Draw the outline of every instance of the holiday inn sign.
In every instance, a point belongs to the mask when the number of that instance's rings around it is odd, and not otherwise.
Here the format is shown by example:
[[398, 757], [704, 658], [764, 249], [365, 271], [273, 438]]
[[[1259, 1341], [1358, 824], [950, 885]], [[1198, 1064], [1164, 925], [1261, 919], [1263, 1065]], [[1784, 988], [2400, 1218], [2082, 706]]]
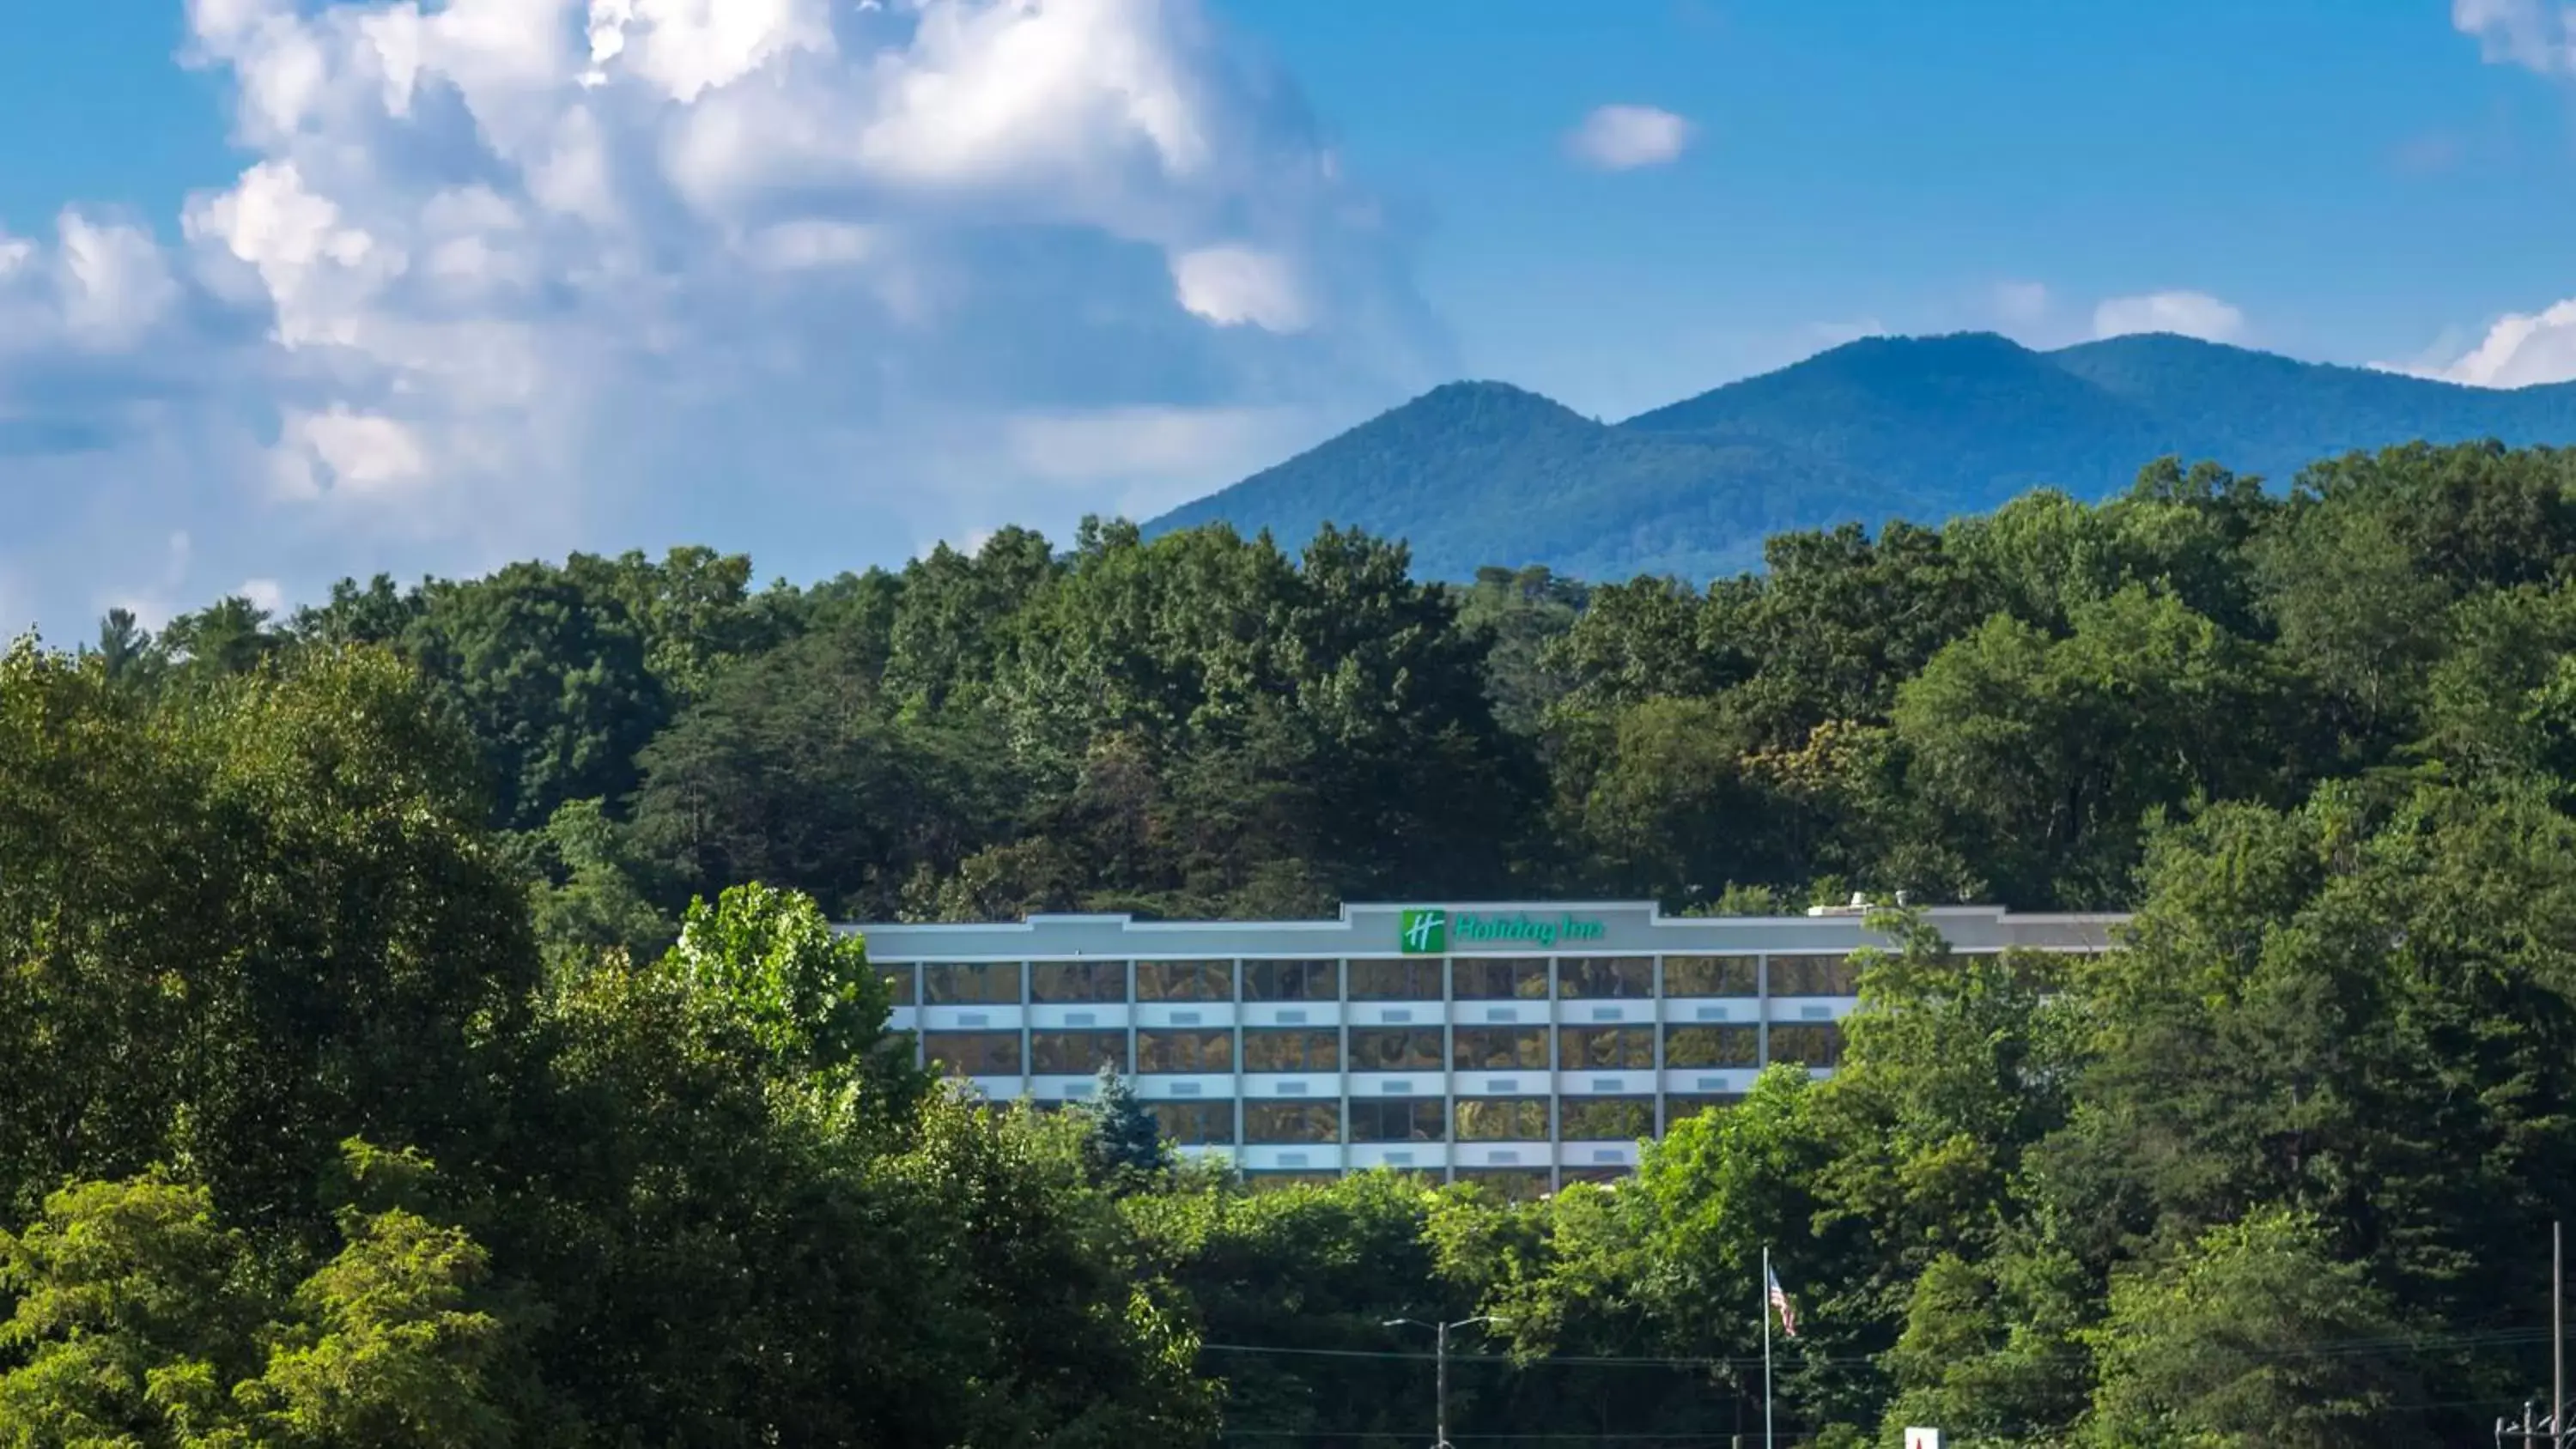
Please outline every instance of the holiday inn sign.
[[1431, 909], [1404, 909], [1399, 915], [1399, 943], [1403, 955], [1446, 954], [1454, 943], [1461, 945], [1527, 945], [1551, 949], [1560, 943], [1598, 940], [1605, 934], [1602, 921], [1565, 914], [1535, 917], [1522, 913], [1501, 916]]

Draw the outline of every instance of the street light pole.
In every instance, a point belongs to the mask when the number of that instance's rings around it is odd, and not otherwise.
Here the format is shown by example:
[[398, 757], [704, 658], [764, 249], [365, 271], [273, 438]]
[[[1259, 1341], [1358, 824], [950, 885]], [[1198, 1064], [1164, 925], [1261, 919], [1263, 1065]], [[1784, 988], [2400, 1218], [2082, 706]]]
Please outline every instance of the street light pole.
[[1436, 1407], [1435, 1430], [1435, 1449], [1449, 1449], [1450, 1440], [1447, 1434], [1446, 1409], [1448, 1394], [1448, 1339], [1451, 1325], [1443, 1323], [1436, 1327], [1435, 1370], [1435, 1395]]
[[1412, 1326], [1432, 1328], [1435, 1333], [1435, 1449], [1453, 1449], [1447, 1434], [1448, 1349], [1450, 1330], [1480, 1324], [1501, 1324], [1509, 1321], [1500, 1316], [1484, 1315], [1450, 1322], [1428, 1322], [1403, 1318], [1386, 1320], [1384, 1327]]

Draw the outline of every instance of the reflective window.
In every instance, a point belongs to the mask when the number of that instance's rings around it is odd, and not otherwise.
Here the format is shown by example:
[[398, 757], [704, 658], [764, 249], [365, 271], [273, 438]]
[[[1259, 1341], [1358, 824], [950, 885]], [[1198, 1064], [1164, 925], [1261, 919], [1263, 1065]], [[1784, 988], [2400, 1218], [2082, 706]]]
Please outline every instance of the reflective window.
[[1465, 1000], [1544, 999], [1547, 993], [1547, 964], [1544, 959], [1522, 958], [1464, 958], [1454, 961], [1452, 976], [1454, 999]]
[[1243, 963], [1244, 1000], [1274, 1002], [1295, 1001], [1334, 1001], [1339, 999], [1338, 963], [1330, 960], [1250, 960]]
[[1690, 1117], [1731, 1107], [1741, 1102], [1741, 1094], [1669, 1095], [1665, 1100], [1665, 1129], [1668, 1133], [1674, 1125]]
[[1446, 1140], [1446, 1102], [1435, 1098], [1413, 1099], [1398, 1098], [1350, 1101], [1351, 1139], [1354, 1143], [1431, 1142]]
[[1234, 1110], [1232, 1102], [1157, 1102], [1148, 1105], [1164, 1140], [1187, 1146], [1232, 1143], [1234, 1130]]
[[1113, 1065], [1122, 1071], [1130, 1070], [1126, 1059], [1127, 1036], [1123, 1030], [1102, 1031], [1034, 1031], [1029, 1039], [1032, 1075], [1092, 1075], [1104, 1065]]
[[1031, 964], [1032, 1001], [1051, 1004], [1110, 1003], [1125, 1002], [1127, 989], [1125, 961], [1039, 961]]
[[1545, 1070], [1548, 1065], [1547, 1029], [1542, 1026], [1521, 1027], [1457, 1027], [1452, 1034], [1452, 1064], [1456, 1070]]
[[890, 1006], [899, 1007], [915, 1005], [916, 973], [913, 966], [880, 963], [880, 973], [888, 994]]
[[1627, 1027], [1564, 1027], [1559, 1031], [1559, 1070], [1651, 1069], [1654, 1064], [1654, 1030], [1650, 1026]]
[[1655, 1107], [1652, 1098], [1568, 1098], [1561, 1099], [1561, 1141], [1639, 1141], [1655, 1135]]
[[1141, 1073], [1220, 1073], [1232, 1071], [1233, 1035], [1227, 1030], [1175, 1030], [1155, 1029], [1139, 1031], [1136, 1038], [1137, 1071]]
[[1768, 958], [1768, 995], [1775, 996], [1850, 996], [1857, 993], [1857, 970], [1847, 956], [1793, 956], [1773, 955]]
[[1135, 968], [1136, 999], [1141, 1002], [1187, 1001], [1230, 1001], [1234, 998], [1233, 967], [1229, 961], [1191, 961], [1183, 962], [1137, 962]]
[[1770, 1055], [1773, 1062], [1797, 1063], [1811, 1067], [1833, 1067], [1838, 1065], [1842, 1042], [1842, 1032], [1839, 1023], [1775, 1023], [1770, 1030]]
[[1348, 963], [1351, 1000], [1439, 1000], [1442, 996], [1442, 961], [1438, 958], [1423, 957], [1388, 960], [1353, 960]]
[[1340, 1042], [1337, 1030], [1273, 1029], [1247, 1029], [1243, 1034], [1243, 1070], [1250, 1072], [1330, 1072], [1340, 1070]]
[[1340, 1140], [1340, 1103], [1329, 1101], [1305, 1102], [1256, 1101], [1244, 1103], [1244, 1141], [1248, 1144], [1291, 1144], [1334, 1143]]
[[1442, 1030], [1436, 1027], [1420, 1028], [1354, 1027], [1349, 1034], [1350, 1069], [1354, 1071], [1393, 1071], [1440, 1070], [1443, 1055]]
[[1749, 997], [1758, 994], [1758, 958], [1748, 955], [1669, 956], [1663, 959], [1664, 996], [1668, 997]]
[[925, 999], [928, 1004], [1017, 1004], [1022, 1000], [1020, 963], [981, 963], [977, 964], [934, 964], [925, 968]]
[[1017, 1032], [931, 1032], [924, 1035], [926, 1057], [936, 1067], [958, 1076], [1021, 1076], [1021, 1038]]
[[1473, 1184], [1509, 1203], [1530, 1201], [1547, 1195], [1551, 1191], [1548, 1171], [1544, 1169], [1526, 1169], [1460, 1168], [1455, 1179], [1462, 1184]]
[[1647, 999], [1653, 996], [1654, 963], [1650, 957], [1589, 957], [1561, 960], [1558, 967], [1559, 993], [1561, 997], [1581, 999]]
[[1671, 1026], [1666, 1028], [1665, 1065], [1669, 1067], [1730, 1068], [1759, 1066], [1759, 1028], [1751, 1024], [1729, 1024], [1725, 1025]]
[[1547, 1100], [1542, 1098], [1459, 1098], [1455, 1103], [1457, 1139], [1462, 1142], [1508, 1141], [1543, 1142], [1550, 1140]]

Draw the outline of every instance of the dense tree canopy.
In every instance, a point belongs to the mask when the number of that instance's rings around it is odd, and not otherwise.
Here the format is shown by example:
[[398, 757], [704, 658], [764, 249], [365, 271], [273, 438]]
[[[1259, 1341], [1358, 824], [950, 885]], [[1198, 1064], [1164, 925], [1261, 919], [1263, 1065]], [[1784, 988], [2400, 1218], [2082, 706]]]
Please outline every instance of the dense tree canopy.
[[[1023, 529], [889, 570], [755, 590], [748, 561], [703, 550], [515, 565], [481, 580], [349, 583], [283, 622], [232, 598], [159, 628], [116, 613], [74, 654], [21, 641], [0, 659], [0, 1445], [284, 1449], [387, 1445], [1384, 1446], [1428, 1434], [1428, 1346], [1390, 1322], [1495, 1317], [1456, 1346], [1452, 1433], [1678, 1447], [1758, 1427], [1763, 1253], [1801, 1306], [1777, 1363], [1782, 1425], [1804, 1444], [1884, 1444], [1921, 1422], [1968, 1446], [2470, 1443], [2546, 1381], [2547, 1232], [2576, 1196], [2576, 454], [2419, 446], [2318, 464], [2286, 488], [2167, 461], [2102, 505], [2038, 491], [1978, 519], [1778, 536], [1764, 570], [1702, 586], [1491, 569], [1459, 589], [1412, 579], [1403, 545], [1329, 528], [1293, 554], [1264, 537], [1088, 523], [1064, 550]], [[1122, 1079], [1070, 1114], [966, 1101], [917, 1070], [848, 918], [960, 919], [1059, 909], [1283, 916], [1362, 898], [1608, 893], [1699, 911], [1776, 910], [1850, 894], [2138, 913], [2099, 959], [1956, 955], [1915, 915], [1883, 915], [1837, 1071], [1773, 1066], [1741, 1101], [1676, 1123], [1633, 1179], [1517, 1204], [1383, 1174], [1262, 1194], [1169, 1150]]]

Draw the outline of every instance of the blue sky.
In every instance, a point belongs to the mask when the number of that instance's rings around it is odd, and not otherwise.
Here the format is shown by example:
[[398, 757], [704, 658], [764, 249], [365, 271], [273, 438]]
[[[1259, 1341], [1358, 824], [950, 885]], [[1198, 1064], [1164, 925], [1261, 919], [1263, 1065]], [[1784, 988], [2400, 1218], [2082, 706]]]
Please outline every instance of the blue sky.
[[480, 569], [509, 557], [706, 539], [795, 577], [883, 561], [1019, 520], [1061, 530], [1083, 511], [1153, 512], [1453, 375], [1505, 378], [1614, 418], [1876, 331], [2004, 330], [2036, 346], [2159, 325], [2322, 360], [2403, 365], [2493, 385], [2576, 377], [2576, 51], [2563, 10], [2542, 0], [1945, 0], [1617, 0], [1051, 0], [1031, 11], [1009, 0], [303, 0], [96, 0], [18, 8], [1, 24], [0, 495], [28, 526], [0, 545], [0, 629], [35, 613], [59, 639], [111, 602], [159, 615], [237, 589], [291, 603], [346, 572]]

